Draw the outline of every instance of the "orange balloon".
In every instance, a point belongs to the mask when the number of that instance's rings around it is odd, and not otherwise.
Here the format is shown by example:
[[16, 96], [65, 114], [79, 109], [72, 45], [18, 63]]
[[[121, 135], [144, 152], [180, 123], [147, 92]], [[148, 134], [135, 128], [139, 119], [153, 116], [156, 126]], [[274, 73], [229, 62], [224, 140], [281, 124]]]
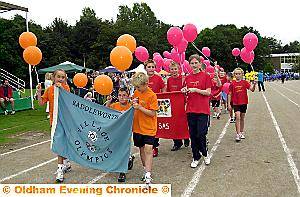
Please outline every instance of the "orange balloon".
[[128, 48], [132, 53], [135, 51], [136, 47], [136, 41], [134, 37], [128, 34], [123, 34], [125, 35], [120, 36], [117, 41], [117, 46], [124, 46]]
[[110, 56], [110, 61], [113, 66], [117, 69], [121, 71], [124, 71], [129, 68], [132, 63], [133, 59], [132, 53], [131, 52], [127, 47], [123, 46], [117, 46], [111, 51]]
[[110, 77], [106, 75], [99, 75], [99, 76], [95, 78], [94, 83], [94, 88], [99, 94], [104, 95], [110, 95], [113, 90], [113, 83]]
[[86, 86], [87, 85], [88, 79], [86, 75], [87, 74], [82, 73], [78, 73], [73, 77], [73, 81], [74, 85], [78, 87], [78, 88], [82, 88]]
[[27, 63], [34, 66], [38, 64], [39, 64], [42, 59], [42, 53], [40, 49], [38, 47], [34, 46], [30, 46], [26, 48], [23, 52], [23, 57], [26, 63]]
[[37, 44], [37, 37], [31, 32], [23, 32], [19, 37], [19, 43], [22, 48], [25, 49], [30, 46], [36, 46]]

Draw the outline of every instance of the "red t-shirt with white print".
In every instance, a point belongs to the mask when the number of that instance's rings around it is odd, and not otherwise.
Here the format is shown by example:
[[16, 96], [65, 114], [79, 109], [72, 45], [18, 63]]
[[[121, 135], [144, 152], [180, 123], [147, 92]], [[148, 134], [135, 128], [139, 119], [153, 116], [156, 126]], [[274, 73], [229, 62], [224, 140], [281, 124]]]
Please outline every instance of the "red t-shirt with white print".
[[[209, 115], [210, 113], [210, 106], [209, 99], [210, 101], [210, 96], [206, 96], [198, 93], [193, 92], [195, 93], [188, 93], [187, 98], [187, 103], [186, 112], [189, 113], [200, 113]], [[188, 88], [197, 88], [201, 90], [206, 90], [207, 88], [211, 88], [212, 85], [210, 76], [205, 72], [202, 71], [196, 74], [191, 74], [187, 76], [184, 82], [184, 86]]]

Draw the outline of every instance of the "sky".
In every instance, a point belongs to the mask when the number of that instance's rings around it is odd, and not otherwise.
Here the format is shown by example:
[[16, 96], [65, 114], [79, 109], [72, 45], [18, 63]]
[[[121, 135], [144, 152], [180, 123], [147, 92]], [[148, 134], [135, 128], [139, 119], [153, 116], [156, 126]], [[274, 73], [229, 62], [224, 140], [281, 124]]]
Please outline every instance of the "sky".
[[[134, 0], [45, 0], [0, 0], [5, 2], [15, 4], [29, 8], [28, 18], [45, 27], [51, 23], [55, 17], [59, 17], [66, 21], [72, 26], [79, 20], [83, 7], [89, 7], [95, 10], [97, 17], [105, 19], [116, 19], [119, 5], [125, 5], [132, 7], [134, 2], [144, 2], [148, 4], [157, 18], [165, 23], [180, 26], [189, 23], [196, 25], [199, 33], [203, 28], [212, 28], [220, 24], [234, 24], [238, 27], [244, 26], [251, 26], [258, 30], [262, 36], [273, 37], [285, 44], [296, 40], [300, 41], [300, 27], [299, 23], [300, 15], [300, 1], [296, 0], [287, 0], [283, 1], [279, 0], [192, 0], [146, 0], [142, 1]], [[17, 13], [25, 17], [25, 13], [13, 11], [9, 13], [0, 14], [0, 17], [9, 19]]]

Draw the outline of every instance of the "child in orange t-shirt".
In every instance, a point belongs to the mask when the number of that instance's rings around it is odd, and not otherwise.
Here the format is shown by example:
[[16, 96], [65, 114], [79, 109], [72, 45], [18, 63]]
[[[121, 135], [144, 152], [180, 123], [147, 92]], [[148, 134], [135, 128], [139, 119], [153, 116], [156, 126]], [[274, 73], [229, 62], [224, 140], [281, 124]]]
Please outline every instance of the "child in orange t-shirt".
[[[61, 69], [57, 69], [53, 74], [53, 85], [47, 88], [42, 96], [41, 95], [42, 88], [40, 83], [37, 88], [37, 93], [39, 104], [41, 106], [49, 102], [49, 106], [50, 124], [52, 126], [53, 117], [54, 99], [54, 86], [63, 88], [70, 93], [70, 89], [66, 82], [67, 78], [65, 71]], [[56, 178], [56, 182], [63, 182], [64, 178], [64, 176], [63, 178], [64, 172], [70, 171], [71, 167], [71, 165], [68, 159], [58, 155], [58, 166]]]
[[[131, 104], [128, 102], [129, 98], [129, 93], [127, 89], [128, 88], [120, 88], [118, 91], [118, 98], [119, 102], [112, 103], [112, 96], [108, 96], [107, 101], [105, 105], [106, 106], [118, 111], [123, 112], [127, 110], [131, 107]], [[131, 170], [133, 166], [134, 156], [135, 155], [131, 155], [129, 159], [128, 166], [128, 170]], [[118, 182], [125, 182], [126, 180], [126, 174], [124, 173], [120, 173], [118, 178]]]
[[142, 179], [149, 186], [152, 180], [151, 175], [151, 171], [153, 158], [152, 149], [155, 142], [155, 137], [157, 130], [157, 114], [156, 112], [158, 109], [157, 95], [148, 87], [148, 77], [145, 73], [138, 72], [133, 76], [132, 83], [136, 89], [133, 96], [133, 106], [135, 110], [133, 122], [133, 134], [134, 146], [139, 147], [141, 160], [144, 167], [145, 173]]

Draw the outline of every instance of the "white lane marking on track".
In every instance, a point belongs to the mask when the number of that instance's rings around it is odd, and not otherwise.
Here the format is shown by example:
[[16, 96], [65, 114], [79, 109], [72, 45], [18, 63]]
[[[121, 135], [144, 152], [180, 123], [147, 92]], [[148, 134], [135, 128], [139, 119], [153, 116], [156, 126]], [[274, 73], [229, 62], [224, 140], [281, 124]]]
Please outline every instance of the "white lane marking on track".
[[[184, 191], [181, 195], [181, 197], [187, 197], [191, 196], [192, 193], [200, 180], [200, 178], [202, 174], [206, 167], [206, 166], [203, 161], [198, 169], [194, 174], [193, 177]], [[220, 144], [222, 139], [226, 133], [227, 131], [227, 129], [230, 124], [230, 119], [229, 119], [223, 129], [217, 140], [214, 144], [209, 154], [209, 157], [212, 158], [214, 153]]]
[[47, 140], [45, 141], [44, 141], [34, 144], [24, 147], [22, 147], [22, 148], [7, 152], [0, 154], [0, 157], [6, 155], [20, 151], [25, 149], [33, 147], [39, 145], [46, 143], [51, 141], [52, 140]]
[[300, 93], [296, 91], [283, 86], [273, 83], [271, 84], [275, 84], [275, 85], [286, 89], [290, 91], [299, 95], [300, 95]]
[[0, 180], [0, 183], [4, 181], [8, 180], [20, 175], [35, 169], [45, 165], [52, 162], [57, 160], [57, 157], [56, 157], [52, 159], [37, 165], [27, 169], [19, 172], [10, 176], [4, 178]]
[[270, 86], [270, 87], [284, 97], [294, 104], [300, 109], [300, 105], [295, 102], [289, 98], [285, 95], [280, 92], [276, 89], [274, 87]]
[[293, 175], [294, 179], [295, 182], [298, 190], [298, 193], [300, 193], [300, 180], [297, 167], [296, 166], [291, 154], [290, 150], [287, 145], [281, 131], [279, 126], [272, 111], [270, 106], [264, 93], [262, 93], [264, 99], [271, 117], [275, 128], [277, 132], [279, 138], [282, 146], [286, 155], [290, 168], [291, 171]]
[[87, 183], [89, 184], [93, 184], [97, 182], [99, 180], [106, 176], [108, 173], [102, 173], [102, 174], [96, 177], [92, 180]]

